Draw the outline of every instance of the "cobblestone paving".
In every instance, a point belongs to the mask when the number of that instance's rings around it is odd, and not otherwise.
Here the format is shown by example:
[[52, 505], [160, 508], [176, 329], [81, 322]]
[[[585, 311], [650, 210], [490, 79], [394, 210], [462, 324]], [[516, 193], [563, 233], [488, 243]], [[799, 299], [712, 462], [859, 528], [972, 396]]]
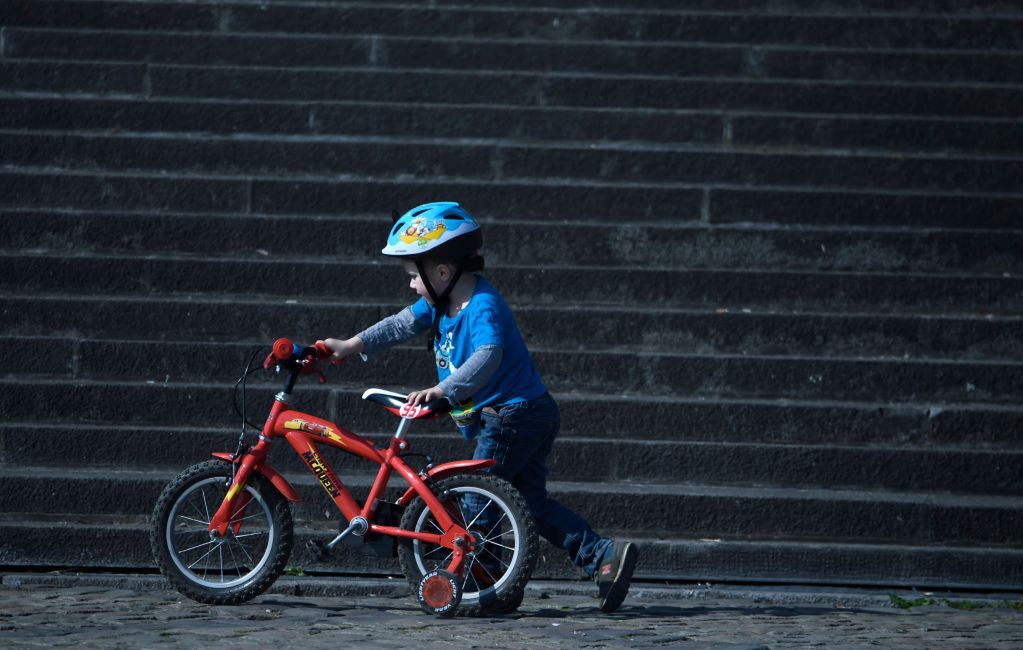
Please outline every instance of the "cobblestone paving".
[[0, 647], [196, 648], [339, 648], [356, 644], [386, 648], [432, 647], [499, 648], [733, 648], [881, 647], [888, 648], [1023, 648], [1023, 612], [1012, 608], [988, 606], [966, 611], [938, 604], [904, 610], [883, 606], [846, 607], [841, 604], [772, 604], [750, 599], [697, 599], [631, 598], [616, 615], [601, 615], [592, 599], [577, 595], [529, 594], [518, 613], [507, 617], [438, 619], [424, 614], [410, 597], [355, 596], [307, 597], [267, 594], [237, 607], [204, 606], [166, 590], [142, 591], [108, 587], [25, 585], [0, 587]]

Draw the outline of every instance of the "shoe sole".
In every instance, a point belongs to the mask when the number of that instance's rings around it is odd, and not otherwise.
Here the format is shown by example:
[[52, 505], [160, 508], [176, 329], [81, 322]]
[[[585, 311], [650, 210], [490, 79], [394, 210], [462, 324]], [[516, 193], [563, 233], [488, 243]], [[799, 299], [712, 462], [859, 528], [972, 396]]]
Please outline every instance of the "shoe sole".
[[[638, 553], [635, 546], [631, 543], [627, 543], [623, 558], [612, 584], [602, 602], [600, 608], [603, 613], [611, 613], [619, 607], [626, 597], [631, 581], [631, 577], [638, 559]], [[622, 580], [623, 576], [627, 576], [625, 580]]]

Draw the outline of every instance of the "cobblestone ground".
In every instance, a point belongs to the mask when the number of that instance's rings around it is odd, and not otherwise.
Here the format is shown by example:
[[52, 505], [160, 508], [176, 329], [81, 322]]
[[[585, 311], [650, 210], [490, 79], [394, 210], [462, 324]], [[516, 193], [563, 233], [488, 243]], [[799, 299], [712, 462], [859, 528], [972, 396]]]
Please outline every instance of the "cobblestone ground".
[[379, 596], [313, 597], [267, 594], [241, 606], [217, 607], [202, 605], [165, 590], [142, 591], [112, 587], [25, 584], [0, 587], [0, 647], [196, 648], [336, 648], [358, 644], [370, 647], [561, 648], [565, 647], [696, 648], [880, 647], [889, 648], [1023, 648], [1023, 612], [1010, 607], [989, 605], [968, 611], [938, 604], [902, 609], [880, 606], [845, 606], [840, 602], [813, 604], [779, 604], [754, 599], [631, 597], [615, 615], [602, 615], [591, 598], [578, 595], [549, 595], [530, 592], [518, 613], [507, 617], [438, 619], [424, 614], [410, 597]]

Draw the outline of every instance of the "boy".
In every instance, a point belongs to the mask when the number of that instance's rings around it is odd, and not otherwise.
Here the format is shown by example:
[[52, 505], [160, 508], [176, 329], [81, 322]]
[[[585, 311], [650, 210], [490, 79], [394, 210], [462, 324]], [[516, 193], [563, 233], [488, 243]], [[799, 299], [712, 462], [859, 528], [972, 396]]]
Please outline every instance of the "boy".
[[614, 612], [625, 598], [638, 555], [635, 545], [599, 537], [585, 520], [546, 495], [547, 459], [560, 426], [559, 409], [541, 381], [509, 308], [495, 289], [479, 274], [485, 265], [478, 252], [482, 245], [481, 229], [472, 217], [455, 202], [428, 203], [412, 209], [395, 222], [382, 254], [400, 259], [420, 300], [347, 340], [329, 339], [324, 341], [338, 359], [360, 353], [373, 354], [431, 329], [428, 347], [435, 354], [439, 383], [407, 395], [409, 404], [418, 404], [444, 397], [454, 406], [453, 416], [465, 438], [478, 437], [474, 459], [494, 458], [498, 463], [490, 471], [517, 487], [530, 507], [541, 535], [570, 554], [571, 559], [598, 583], [601, 611]]

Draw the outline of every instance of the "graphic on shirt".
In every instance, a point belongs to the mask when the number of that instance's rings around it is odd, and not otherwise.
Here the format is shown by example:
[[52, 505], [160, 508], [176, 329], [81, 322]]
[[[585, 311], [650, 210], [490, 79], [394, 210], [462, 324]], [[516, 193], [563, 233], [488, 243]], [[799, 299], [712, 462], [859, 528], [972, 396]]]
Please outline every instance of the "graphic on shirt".
[[442, 221], [429, 220], [424, 218], [416, 218], [411, 221], [409, 225], [399, 237], [401, 241], [407, 244], [415, 243], [420, 246], [427, 246], [430, 242], [439, 238], [445, 233], [446, 227]]
[[443, 369], [447, 369], [453, 373], [457, 371], [457, 367], [451, 362], [451, 355], [455, 347], [453, 339], [453, 332], [449, 331], [444, 342], [440, 345], [436, 347], [435, 357], [438, 368]]

